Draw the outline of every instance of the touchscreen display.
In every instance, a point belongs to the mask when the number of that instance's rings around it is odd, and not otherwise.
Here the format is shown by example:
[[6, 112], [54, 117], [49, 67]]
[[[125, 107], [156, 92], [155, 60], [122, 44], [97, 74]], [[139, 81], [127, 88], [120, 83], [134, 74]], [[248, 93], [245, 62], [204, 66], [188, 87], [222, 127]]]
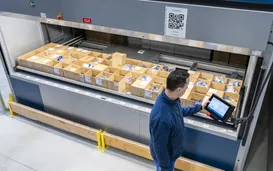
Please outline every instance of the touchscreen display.
[[230, 107], [216, 98], [212, 98], [209, 105], [206, 107], [214, 113], [218, 115], [219, 117], [223, 118], [227, 111], [228, 111], [229, 108]]

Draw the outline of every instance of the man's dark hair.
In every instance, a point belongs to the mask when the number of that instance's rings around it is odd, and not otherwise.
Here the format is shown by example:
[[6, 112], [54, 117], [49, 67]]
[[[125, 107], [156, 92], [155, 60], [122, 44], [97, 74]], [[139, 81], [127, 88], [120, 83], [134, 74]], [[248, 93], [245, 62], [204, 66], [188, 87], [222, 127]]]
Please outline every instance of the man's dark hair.
[[188, 72], [185, 70], [175, 70], [171, 72], [167, 78], [167, 86], [166, 88], [171, 91], [173, 91], [180, 87], [183, 88], [185, 85], [187, 81], [187, 79], [189, 76]]

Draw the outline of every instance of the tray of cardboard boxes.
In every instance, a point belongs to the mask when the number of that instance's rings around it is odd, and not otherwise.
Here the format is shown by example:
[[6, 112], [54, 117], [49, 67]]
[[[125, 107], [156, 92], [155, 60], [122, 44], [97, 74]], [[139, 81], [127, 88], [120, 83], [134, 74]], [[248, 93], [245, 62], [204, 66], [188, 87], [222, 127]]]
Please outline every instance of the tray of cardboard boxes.
[[[56, 75], [81, 82], [92, 85], [124, 93], [128, 93], [137, 96], [152, 100], [156, 100], [157, 97], [166, 86], [166, 79], [171, 71], [175, 69], [174, 67], [168, 67], [148, 62], [127, 58], [127, 54], [117, 52], [112, 54], [108, 54], [91, 51], [52, 43], [46, 45], [21, 56], [16, 59], [19, 66], [25, 67], [47, 73]], [[242, 86], [242, 81], [202, 72], [189, 71], [190, 75], [190, 83], [186, 92], [181, 99], [182, 105], [192, 105], [198, 101], [202, 101], [205, 96], [209, 96], [214, 93], [223, 98], [232, 104], [237, 107], [238, 102], [240, 97], [239, 93]]]

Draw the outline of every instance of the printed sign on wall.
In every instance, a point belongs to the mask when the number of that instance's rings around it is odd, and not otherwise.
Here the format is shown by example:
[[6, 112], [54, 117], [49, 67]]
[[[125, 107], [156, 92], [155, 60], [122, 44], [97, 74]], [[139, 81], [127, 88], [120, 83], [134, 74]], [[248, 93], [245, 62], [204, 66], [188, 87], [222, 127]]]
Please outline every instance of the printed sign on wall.
[[186, 29], [187, 17], [188, 9], [182, 8], [178, 8], [165, 6], [165, 26], [164, 33], [166, 36], [170, 36], [182, 38], [185, 38], [186, 34]]

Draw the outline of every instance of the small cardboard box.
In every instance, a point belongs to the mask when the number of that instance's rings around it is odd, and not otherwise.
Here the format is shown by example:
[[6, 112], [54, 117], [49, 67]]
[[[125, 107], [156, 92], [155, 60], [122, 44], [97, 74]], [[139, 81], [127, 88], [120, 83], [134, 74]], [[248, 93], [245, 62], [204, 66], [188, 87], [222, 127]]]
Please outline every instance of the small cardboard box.
[[235, 94], [239, 94], [241, 89], [241, 87], [232, 86], [226, 85], [225, 93], [226, 92]]
[[215, 75], [203, 72], [200, 72], [199, 80], [200, 79], [211, 81], [213, 80], [214, 76]]
[[123, 66], [126, 62], [127, 54], [123, 53], [121, 53], [115, 52], [117, 53], [113, 53], [112, 58], [112, 66], [115, 67], [119, 67]]
[[149, 81], [145, 81], [138, 79], [131, 85], [131, 94], [136, 96], [143, 97], [144, 97], [145, 88], [149, 85], [150, 82]]
[[188, 101], [188, 97], [189, 97], [193, 90], [192, 88], [187, 88], [185, 92], [181, 98], [180, 96], [181, 105], [186, 106], [190, 105], [189, 104]]
[[40, 57], [40, 58], [37, 59], [39, 60], [36, 60], [34, 65], [33, 68], [34, 69], [40, 71], [45, 72], [54, 73], [52, 72], [54, 71], [50, 72], [50, 70], [48, 66], [53, 66], [53, 64], [54, 64], [52, 60], [45, 58]]
[[222, 84], [217, 82], [212, 81], [210, 87], [210, 88], [218, 90], [225, 91], [226, 89], [226, 84]]
[[[195, 84], [195, 91], [199, 93], [206, 94], [208, 91], [211, 85], [211, 81], [201, 79], [197, 79], [196, 83]], [[204, 86], [199, 86], [198, 84], [200, 81], [205, 83], [207, 86], [208, 87]]]
[[73, 51], [77, 53], [81, 53], [84, 49], [80, 48], [75, 48]]
[[222, 64], [228, 64], [228, 63], [230, 59], [230, 53], [217, 51], [214, 51], [213, 53], [212, 62]]
[[34, 59], [33, 58], [38, 58], [39, 56], [34, 57], [31, 59], [28, 58], [30, 58], [36, 54], [35, 51], [32, 51], [28, 53], [18, 57], [17, 60], [18, 65], [23, 67], [32, 68], [33, 68], [34, 61], [33, 61]]
[[129, 64], [134, 66], [138, 66], [142, 61], [137, 60], [133, 59], [131, 59], [127, 58], [125, 64]]
[[87, 55], [83, 55], [79, 53], [73, 51], [69, 51], [63, 54], [64, 58], [71, 58], [80, 59], [86, 56]]
[[238, 103], [240, 98], [240, 95], [238, 94], [231, 93], [225, 92], [224, 95], [224, 99], [231, 104], [237, 108]]
[[93, 69], [101, 71], [103, 71], [107, 70], [108, 66], [102, 64], [99, 64], [95, 65]]
[[93, 62], [95, 58], [90, 56], [86, 56], [82, 58], [81, 57], [80, 62], [82, 62], [82, 65], [84, 63], [88, 64], [92, 62], [92, 60]]
[[106, 59], [102, 61], [101, 64], [109, 66], [112, 66], [112, 62], [113, 61], [109, 60]]
[[61, 62], [68, 65], [77, 63], [78, 60], [74, 58], [64, 58], [59, 62]]
[[63, 50], [67, 51], [68, 46], [63, 45], [59, 44], [58, 44], [54, 47], [52, 47], [59, 50]]
[[153, 63], [147, 62], [142, 62], [137, 66], [139, 66], [143, 68], [152, 68], [153, 67]]
[[111, 60], [109, 59], [112, 58], [112, 54], [109, 54], [103, 53], [98, 56], [99, 57], [105, 59]]
[[57, 62], [53, 67], [53, 74], [56, 75], [64, 77], [64, 73], [63, 69], [69, 65], [59, 62]]
[[161, 86], [166, 87], [166, 79], [161, 77], [153, 77], [152, 81], [151, 82], [156, 85], [160, 85]]
[[121, 92], [125, 90], [126, 86], [125, 84], [125, 80], [124, 77], [117, 75], [113, 75], [109, 77], [108, 87], [109, 89]]
[[82, 67], [81, 67], [77, 65], [72, 64], [70, 65], [69, 65], [63, 69], [64, 73], [64, 77], [78, 81], [83, 82], [84, 82], [84, 77]]
[[159, 74], [159, 70], [151, 69], [153, 68], [148, 68], [145, 73], [149, 75], [156, 76]]
[[42, 72], [45, 72], [50, 74], [54, 74], [54, 71], [53, 66], [58, 63], [54, 61], [49, 59], [44, 58], [41, 62], [42, 66], [40, 67]]
[[106, 73], [107, 72], [103, 72], [99, 73], [96, 77], [96, 85], [104, 88], [108, 88], [109, 78], [109, 76], [110, 78], [112, 74]]
[[101, 72], [97, 70], [92, 69], [88, 71], [84, 74], [84, 82], [88, 84], [95, 85], [96, 85], [96, 76], [101, 73]]
[[195, 104], [199, 101], [202, 101], [205, 97], [205, 95], [204, 94], [200, 94], [195, 92], [191, 92], [190, 95], [189, 94], [187, 101], [188, 99], [187, 104], [187, 106], [191, 106]]
[[147, 68], [144, 68], [139, 66], [135, 66], [132, 70], [132, 71], [137, 73], [144, 74], [146, 72]]
[[[138, 73], [131, 72], [127, 71], [129, 73], [127, 74], [126, 74], [124, 78], [125, 80], [126, 88], [126, 92], [131, 92], [131, 86], [137, 79], [138, 77], [139, 79], [140, 74]], [[123, 70], [125, 71], [127, 70]]]
[[218, 90], [211, 88], [210, 88], [206, 95], [207, 96], [211, 97], [214, 93], [215, 94], [220, 97], [223, 98], [224, 96], [224, 91]]
[[44, 46], [42, 47], [46, 48], [50, 48], [55, 47], [59, 44], [53, 43], [49, 43]]
[[193, 77], [189, 77], [189, 83], [188, 87], [191, 88], [194, 86], [197, 80], [197, 78]]
[[[121, 69], [117, 69], [119, 70], [116, 70], [114, 74], [117, 75], [119, 75], [125, 77], [129, 72], [129, 71]], [[139, 77], [139, 76], [138, 75], [138, 77]]]
[[190, 78], [199, 78], [199, 77], [201, 73], [196, 71], [189, 70], [188, 73], [190, 74]]
[[91, 51], [93, 52], [89, 53], [89, 56], [98, 57], [99, 57], [103, 54], [99, 52]]
[[159, 71], [159, 74], [157, 75], [158, 77], [167, 78], [168, 77], [170, 73], [165, 71]]
[[100, 64], [105, 60], [103, 58], [95, 57], [94, 58], [92, 62], [94, 65]]
[[242, 87], [243, 83], [243, 81], [242, 80], [234, 79], [229, 78], [227, 81], [227, 84], [231, 86]]
[[[226, 84], [228, 79], [222, 76], [214, 76], [214, 78], [211, 85], [211, 88], [219, 90], [225, 91], [226, 85], [224, 84]], [[217, 80], [222, 80], [222, 82], [217, 82]]]
[[84, 50], [83, 50], [78, 53], [84, 56], [86, 56], [90, 54], [91, 52], [92, 54], [92, 51]]
[[[162, 92], [163, 88], [162, 86], [153, 84], [150, 83], [145, 89], [144, 96], [144, 98], [148, 99], [153, 100], [155, 101], [159, 94]], [[156, 86], [156, 90], [152, 90], [155, 88]]]
[[113, 74], [117, 72], [118, 68], [114, 67], [110, 67], [112, 66], [108, 67], [104, 70], [103, 71], [108, 73]]

